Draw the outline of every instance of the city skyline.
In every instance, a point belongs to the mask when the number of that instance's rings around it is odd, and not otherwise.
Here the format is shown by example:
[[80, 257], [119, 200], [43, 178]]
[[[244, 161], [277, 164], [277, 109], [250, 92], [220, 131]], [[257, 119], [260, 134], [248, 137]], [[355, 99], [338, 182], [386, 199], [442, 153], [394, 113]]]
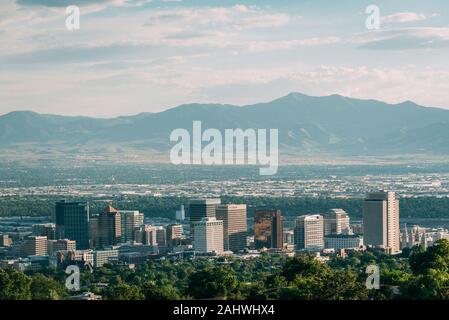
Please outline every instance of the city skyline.
[[[394, 264], [394, 272], [405, 272], [404, 261], [414, 269], [416, 256], [443, 250], [449, 243], [449, 229], [441, 227], [426, 227], [416, 224], [399, 229], [399, 196], [390, 191], [380, 190], [366, 194], [363, 207], [363, 221], [349, 221], [354, 211], [331, 206], [328, 198], [325, 210], [316, 208], [306, 214], [298, 212], [285, 219], [280, 210], [262, 206], [230, 203], [219, 198], [186, 199], [184, 203], [191, 209], [185, 221], [178, 223], [176, 211], [180, 206], [174, 206], [170, 219], [161, 220], [151, 214], [145, 217], [128, 203], [112, 207], [110, 201], [105, 201], [101, 209], [90, 210], [89, 202], [77, 201], [56, 201], [52, 223], [44, 222], [30, 224], [32, 217], [21, 217], [20, 221], [0, 219], [0, 277], [15, 272], [37, 280], [42, 270], [50, 280], [63, 270], [75, 270], [87, 275], [74, 287], [66, 282], [66, 289], [60, 288], [56, 296], [54, 291], [49, 291], [51, 300], [140, 300], [144, 297], [151, 299], [148, 287], [154, 292], [154, 280], [144, 283], [132, 284], [132, 273], [155, 279], [147, 273], [156, 270], [166, 275], [179, 265], [181, 269], [175, 274], [189, 277], [189, 287], [184, 288], [167, 284], [168, 278], [155, 286], [159, 289], [172, 290], [171, 299], [196, 299], [216, 297], [213, 293], [192, 293], [191, 281], [206, 281], [206, 285], [218, 276], [233, 277], [233, 273], [228, 274], [230, 266], [239, 282], [245, 279], [245, 285], [253, 286], [254, 282], [248, 282], [248, 277], [257, 279], [258, 275], [244, 270], [253, 265], [279, 277], [280, 282], [267, 283], [276, 299], [292, 299], [282, 292], [288, 288], [302, 294], [304, 287], [284, 286], [283, 281], [291, 282], [291, 277], [315, 277], [331, 285], [309, 298], [321, 300], [329, 290], [334, 290], [331, 282], [339, 278], [344, 269], [352, 275], [338, 286], [344, 289], [357, 286], [355, 299], [370, 299], [380, 293], [389, 300], [409, 294], [397, 290], [385, 276], [390, 270], [383, 270], [381, 278], [369, 284], [370, 270], [376, 269], [382, 260]], [[78, 248], [76, 238], [83, 242], [83, 232], [89, 228], [89, 248]], [[297, 263], [301, 266], [314, 266], [303, 275], [290, 266]], [[124, 297], [120, 292], [128, 292], [128, 287], [141, 295]], [[400, 284], [402, 289], [414, 284], [405, 277]], [[366, 267], [367, 284], [362, 284], [365, 268], [356, 267], [362, 262]], [[126, 240], [122, 235], [132, 230], [134, 234]], [[105, 272], [117, 275], [110, 279], [104, 278]], [[192, 214], [194, 234], [189, 234]], [[90, 282], [99, 275], [103, 275], [100, 282]], [[243, 293], [246, 299], [250, 299], [251, 293]], [[327, 278], [321, 267], [330, 272]], [[70, 230], [71, 235], [68, 239], [65, 232]], [[33, 286], [33, 300], [37, 293]], [[99, 237], [101, 241], [96, 242], [91, 240]], [[90, 219], [83, 218], [87, 212]], [[221, 295], [220, 299], [230, 299]]]
[[[37, 240], [47, 242], [51, 252], [56, 253], [55, 247], [75, 247], [79, 243], [78, 251], [97, 249], [117, 248], [125, 244], [142, 244], [151, 246], [172, 247], [171, 241], [183, 238], [183, 229], [188, 231], [192, 225], [201, 234], [187, 233], [192, 241], [194, 251], [200, 248], [199, 253], [214, 252], [219, 255], [227, 251], [238, 253], [249, 247], [254, 247], [259, 250], [286, 250], [289, 245], [296, 245], [296, 251], [307, 250], [315, 251], [325, 248], [325, 237], [350, 236], [354, 235], [348, 214], [342, 209], [330, 208], [325, 214], [316, 214], [296, 215], [294, 226], [288, 228], [280, 210], [261, 207], [252, 207], [254, 224], [252, 233], [247, 228], [247, 204], [221, 204], [221, 198], [204, 198], [189, 200], [190, 213], [187, 220], [181, 224], [152, 225], [145, 223], [144, 215], [137, 210], [122, 209], [118, 211], [108, 203], [98, 214], [91, 214], [89, 203], [63, 200], [56, 202], [53, 223], [32, 224], [31, 237], [25, 238], [30, 240], [21, 247], [28, 251], [40, 252], [28, 255], [47, 255], [47, 250], [37, 249]], [[399, 204], [395, 193], [380, 191], [375, 193], [368, 193], [365, 198], [364, 213], [365, 228], [356, 228], [368, 232], [368, 244], [396, 255], [399, 251]], [[284, 242], [285, 234], [294, 230], [294, 242]], [[380, 229], [373, 225], [372, 219], [380, 219]], [[253, 244], [249, 246], [247, 238], [254, 232]], [[8, 239], [2, 239], [5, 247]], [[128, 238], [123, 237], [124, 233], [130, 234]], [[86, 240], [85, 230], [89, 230]], [[407, 229], [404, 225], [404, 232], [407, 233]], [[240, 238], [244, 234], [245, 240]], [[409, 239], [405, 237], [407, 244]], [[87, 241], [88, 247], [84, 245]]]

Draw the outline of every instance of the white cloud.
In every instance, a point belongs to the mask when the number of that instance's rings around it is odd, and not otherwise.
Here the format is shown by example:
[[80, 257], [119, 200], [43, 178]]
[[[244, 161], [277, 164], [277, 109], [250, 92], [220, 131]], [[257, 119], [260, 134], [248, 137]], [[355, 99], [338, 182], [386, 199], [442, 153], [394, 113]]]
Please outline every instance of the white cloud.
[[289, 49], [297, 47], [304, 47], [315, 46], [338, 43], [341, 39], [338, 37], [318, 37], [314, 38], [299, 39], [289, 40], [284, 40], [262, 41], [252, 41], [245, 45], [247, 46], [241, 45], [251, 51], [256, 52], [269, 51], [274, 50]]
[[273, 13], [267, 12], [255, 6], [236, 5], [231, 7], [216, 7], [194, 8], [184, 8], [166, 9], [152, 10], [149, 14], [149, 18], [146, 24], [148, 26], [160, 25], [166, 23], [179, 26], [192, 28], [196, 27], [233, 30], [240, 30], [258, 28], [280, 27], [290, 23], [290, 15], [283, 13]]
[[315, 92], [317, 94], [323, 93], [330, 94], [338, 93], [347, 96], [366, 99], [376, 99], [392, 103], [398, 103], [406, 100], [410, 100], [428, 106], [448, 107], [446, 95], [449, 90], [449, 71], [429, 67], [423, 68], [419, 68], [415, 66], [410, 66], [402, 68], [380, 68], [364, 66], [353, 67], [341, 66], [332, 66], [324, 65], [310, 71], [293, 73], [288, 77], [302, 84], [303, 88], [312, 88], [312, 93], [319, 87], [319, 91]]
[[75, 5], [84, 7], [101, 5], [104, 6], [112, 5], [115, 6], [141, 6], [146, 3], [153, 1], [151, 0], [16, 0], [16, 3], [23, 6], [31, 6], [54, 7], [66, 7], [71, 5]]
[[[340, 94], [357, 98], [376, 99], [392, 103], [411, 100], [423, 105], [447, 107], [447, 92], [449, 92], [449, 71], [412, 66], [393, 68], [384, 68], [365, 66], [351, 66], [325, 65], [308, 68], [297, 66], [269, 66], [235, 67], [219, 66], [201, 67], [194, 63], [211, 57], [199, 56], [173, 56], [161, 61], [129, 61], [129, 65], [124, 68], [96, 68], [94, 72], [84, 66], [84, 71], [62, 73], [46, 70], [36, 71], [31, 74], [3, 73], [0, 78], [4, 90], [0, 95], [0, 100], [15, 107], [27, 108], [29, 98], [34, 102], [33, 106], [41, 107], [40, 111], [70, 114], [83, 114], [107, 116], [160, 110], [183, 103], [196, 102], [213, 102], [237, 104], [248, 104], [275, 98], [294, 90], [314, 95]], [[77, 101], [77, 109], [59, 109], [63, 101]], [[142, 109], [143, 104], [150, 104], [152, 109]], [[57, 78], [57, 82], [52, 81]]]
[[383, 16], [381, 19], [382, 22], [389, 23], [387, 22], [399, 23], [412, 22], [426, 20], [427, 17], [423, 14], [419, 14], [414, 12], [399, 12], [387, 16]]
[[355, 37], [351, 40], [361, 44], [361, 48], [367, 49], [392, 50], [428, 49], [436, 49], [444, 47], [449, 47], [449, 27], [418, 27], [414, 28], [404, 28], [381, 30], [374, 32], [369, 32]]

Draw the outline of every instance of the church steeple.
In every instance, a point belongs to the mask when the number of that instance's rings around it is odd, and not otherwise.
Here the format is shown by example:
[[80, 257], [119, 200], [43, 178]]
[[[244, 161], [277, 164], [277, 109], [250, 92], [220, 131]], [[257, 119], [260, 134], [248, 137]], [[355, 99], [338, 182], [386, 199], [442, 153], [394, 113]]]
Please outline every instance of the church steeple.
[[409, 247], [408, 240], [408, 235], [407, 226], [408, 225], [404, 224], [404, 230], [402, 234], [401, 244], [401, 248], [405, 248]]
[[421, 240], [421, 244], [426, 250], [427, 248], [427, 243], [426, 234], [424, 233], [422, 233]]

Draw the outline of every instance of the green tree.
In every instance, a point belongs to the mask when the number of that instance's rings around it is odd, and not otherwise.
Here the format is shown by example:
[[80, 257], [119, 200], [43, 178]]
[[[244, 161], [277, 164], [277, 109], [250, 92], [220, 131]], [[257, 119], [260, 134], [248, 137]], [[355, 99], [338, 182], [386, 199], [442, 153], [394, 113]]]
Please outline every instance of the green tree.
[[422, 300], [449, 299], [449, 277], [447, 273], [440, 272], [435, 270], [430, 270], [427, 274], [423, 275], [419, 275], [413, 278], [403, 286], [402, 293], [403, 298], [416, 300], [417, 299]]
[[228, 294], [237, 288], [238, 284], [237, 278], [233, 270], [227, 267], [219, 266], [221, 267], [212, 267], [201, 270], [194, 273], [189, 277], [188, 290], [188, 294], [198, 299], [215, 298], [226, 298]]
[[65, 291], [61, 284], [54, 280], [53, 278], [47, 277], [42, 274], [37, 274], [32, 277], [31, 287], [30, 285], [32, 300], [58, 300], [62, 299], [67, 296]]
[[31, 278], [22, 273], [13, 269], [0, 269], [0, 300], [31, 300], [31, 292], [30, 288], [31, 284]]
[[313, 258], [313, 256], [308, 254], [298, 254], [288, 260], [285, 264], [282, 270], [282, 275], [287, 281], [291, 281], [295, 280], [298, 275], [307, 277], [308, 276], [318, 275], [319, 276], [322, 272], [326, 271], [324, 265], [320, 262]]
[[139, 287], [134, 285], [129, 285], [124, 283], [120, 283], [120, 284], [110, 286], [106, 291], [106, 295], [105, 298], [109, 300], [143, 300], [144, 296]]
[[343, 269], [339, 268], [333, 269], [327, 265], [316, 260], [311, 255], [301, 254], [289, 259], [282, 270], [282, 274], [289, 284], [279, 289], [279, 299], [309, 300], [346, 300], [365, 299], [368, 297], [366, 288], [364, 283], [360, 280], [355, 272], [348, 269]]
[[145, 300], [178, 300], [182, 297], [181, 296], [178, 290], [170, 284], [162, 285], [157, 285], [153, 283], [148, 283], [143, 289], [143, 293], [145, 297]]
[[415, 247], [412, 251], [409, 260], [410, 266], [414, 274], [425, 274], [430, 272], [430, 270], [435, 270], [447, 273], [449, 270], [449, 241], [445, 239], [435, 241], [437, 242], [432, 246], [425, 250], [421, 247]]

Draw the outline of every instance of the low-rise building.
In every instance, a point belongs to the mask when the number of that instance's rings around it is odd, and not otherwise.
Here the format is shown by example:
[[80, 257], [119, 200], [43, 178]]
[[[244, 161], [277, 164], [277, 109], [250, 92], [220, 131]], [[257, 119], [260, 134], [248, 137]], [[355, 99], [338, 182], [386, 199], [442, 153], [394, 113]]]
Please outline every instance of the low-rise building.
[[47, 237], [45, 236], [29, 236], [22, 245], [20, 249], [20, 253], [22, 257], [33, 256], [45, 256], [48, 254], [47, 243]]
[[362, 247], [363, 247], [363, 238], [361, 235], [341, 234], [330, 234], [332, 235], [328, 235], [324, 236], [325, 248], [332, 248], [336, 250], [337, 251], [341, 249], [358, 249]]
[[94, 250], [93, 253], [93, 266], [96, 267], [101, 267], [105, 264], [114, 262], [118, 261], [118, 258], [119, 254], [118, 250]]
[[76, 250], [76, 241], [74, 240], [65, 239], [62, 239], [58, 240], [49, 240], [48, 243], [48, 254], [53, 256], [56, 252], [61, 251], [72, 251]]

